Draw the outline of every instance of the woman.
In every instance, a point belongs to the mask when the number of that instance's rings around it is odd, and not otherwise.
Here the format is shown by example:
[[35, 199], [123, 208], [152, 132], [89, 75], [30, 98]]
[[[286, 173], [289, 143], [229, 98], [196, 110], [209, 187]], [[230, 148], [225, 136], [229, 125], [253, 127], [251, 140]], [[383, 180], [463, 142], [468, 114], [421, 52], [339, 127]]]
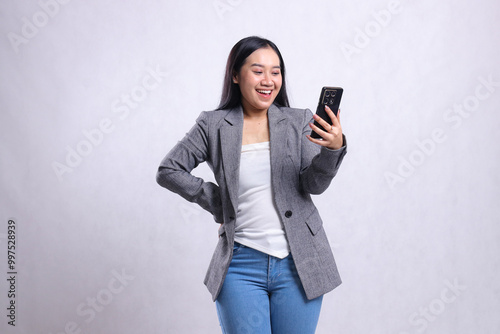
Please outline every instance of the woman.
[[[286, 91], [284, 62], [276, 45], [268, 40], [253, 36], [241, 40], [233, 47], [228, 58], [221, 101], [217, 110], [201, 113], [194, 126], [163, 160], [157, 174], [157, 182], [162, 186], [199, 205], [212, 214], [216, 222], [220, 224], [219, 239], [206, 276], [205, 282], [215, 302], [223, 333], [233, 334], [246, 333], [303, 334], [314, 333], [319, 316], [323, 295], [342, 283], [319, 215], [309, 194], [319, 194], [326, 190], [337, 171], [346, 152], [346, 145], [339, 119], [329, 108], [325, 110], [333, 121], [333, 126], [313, 116], [328, 132], [312, 125], [312, 111], [290, 108]], [[200, 162], [207, 162], [214, 173], [217, 185], [189, 174]], [[312, 139], [309, 135], [312, 128], [323, 140]]]

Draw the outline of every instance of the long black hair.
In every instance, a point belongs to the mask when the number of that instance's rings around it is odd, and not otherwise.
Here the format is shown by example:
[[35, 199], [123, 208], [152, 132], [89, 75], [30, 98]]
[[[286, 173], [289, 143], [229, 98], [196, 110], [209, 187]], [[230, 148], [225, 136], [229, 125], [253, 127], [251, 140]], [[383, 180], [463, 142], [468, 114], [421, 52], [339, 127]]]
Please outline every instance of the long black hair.
[[234, 45], [228, 57], [225, 72], [222, 94], [219, 106], [218, 106], [217, 110], [233, 108], [237, 106], [241, 103], [241, 94], [239, 86], [233, 82], [233, 76], [239, 73], [247, 57], [255, 51], [259, 49], [269, 47], [275, 51], [279, 58], [282, 78], [282, 85], [280, 90], [273, 103], [280, 106], [290, 107], [286, 89], [285, 73], [285, 65], [280, 52], [276, 45], [272, 42], [263, 38], [255, 36], [251, 36], [243, 39]]

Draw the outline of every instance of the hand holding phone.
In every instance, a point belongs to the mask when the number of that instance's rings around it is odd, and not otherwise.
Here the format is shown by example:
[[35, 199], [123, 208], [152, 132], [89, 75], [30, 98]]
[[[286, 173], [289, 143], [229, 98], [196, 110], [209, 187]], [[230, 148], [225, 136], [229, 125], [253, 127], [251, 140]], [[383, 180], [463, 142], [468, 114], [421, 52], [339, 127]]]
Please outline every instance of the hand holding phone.
[[342, 129], [339, 118], [337, 114], [338, 112], [343, 89], [339, 87], [323, 87], [317, 109], [316, 113], [313, 117], [315, 122], [310, 124], [312, 131], [307, 137], [310, 141], [321, 146], [334, 150], [340, 149], [344, 144]]
[[[337, 87], [323, 87], [320, 96], [318, 104], [316, 111], [316, 115], [317, 115], [327, 122], [331, 127], [332, 121], [328, 115], [325, 110], [325, 106], [328, 106], [336, 116], [340, 105], [341, 98], [343, 93], [343, 88]], [[311, 137], [317, 139], [323, 138], [313, 130], [311, 132]], [[327, 131], [324, 127], [315, 120], [313, 124], [322, 130]]]

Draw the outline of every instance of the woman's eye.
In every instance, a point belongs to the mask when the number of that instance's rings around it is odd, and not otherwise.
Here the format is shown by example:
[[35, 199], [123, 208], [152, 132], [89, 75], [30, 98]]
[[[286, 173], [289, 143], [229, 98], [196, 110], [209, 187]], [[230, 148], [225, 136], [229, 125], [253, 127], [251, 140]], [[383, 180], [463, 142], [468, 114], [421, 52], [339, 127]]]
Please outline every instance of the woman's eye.
[[260, 71], [254, 71], [255, 74], [262, 74], [262, 72]]
[[279, 75], [281, 73], [279, 72], [274, 72], [273, 75]]

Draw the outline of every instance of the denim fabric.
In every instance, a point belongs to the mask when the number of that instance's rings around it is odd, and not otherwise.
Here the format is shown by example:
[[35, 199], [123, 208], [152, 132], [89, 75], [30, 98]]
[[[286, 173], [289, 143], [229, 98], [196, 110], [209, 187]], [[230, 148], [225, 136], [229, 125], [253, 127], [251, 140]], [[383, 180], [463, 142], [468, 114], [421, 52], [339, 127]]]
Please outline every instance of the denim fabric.
[[322, 303], [322, 296], [311, 300], [307, 299], [292, 258], [291, 253], [284, 259], [277, 258], [237, 243], [235, 243], [232, 260], [220, 293], [216, 301], [216, 305], [222, 332], [228, 334], [313, 334], [316, 328]]

